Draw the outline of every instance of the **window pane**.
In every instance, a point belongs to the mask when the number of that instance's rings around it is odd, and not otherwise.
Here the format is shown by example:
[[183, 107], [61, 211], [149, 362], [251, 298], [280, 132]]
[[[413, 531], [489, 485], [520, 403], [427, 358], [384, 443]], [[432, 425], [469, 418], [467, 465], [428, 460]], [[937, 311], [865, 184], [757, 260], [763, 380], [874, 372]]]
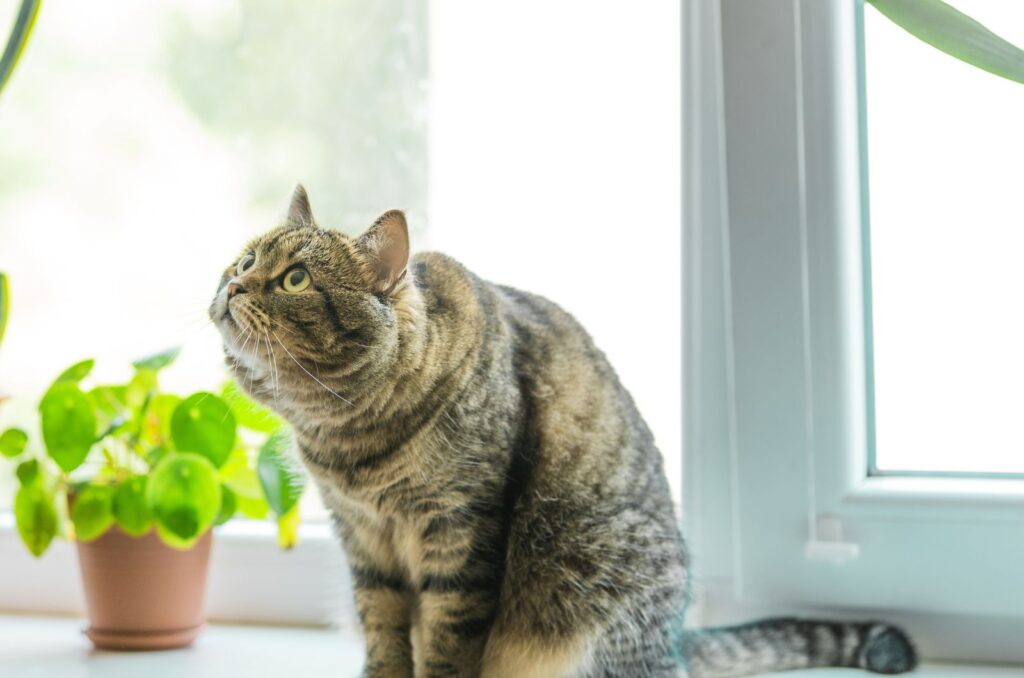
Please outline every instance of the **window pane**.
[[[1024, 184], [1024, 87], [960, 62], [917, 40], [868, 6], [865, 15], [868, 150], [870, 177], [876, 436], [876, 465], [882, 470], [1024, 473], [1024, 292], [1024, 201], [1021, 188]], [[951, 3], [1015, 44], [1024, 45], [1024, 2], [962, 0]]]
[[[294, 183], [305, 182], [320, 220], [353, 233], [368, 224], [383, 207], [405, 207], [416, 229], [425, 225], [425, 10], [423, 3], [400, 0], [314, 1], [295, 6], [270, 0], [82, 3], [74, 0], [48, 0], [40, 11], [33, 39], [0, 102], [0, 269], [10, 274], [13, 310], [0, 358], [0, 391], [17, 396], [0, 408], [0, 425], [21, 424], [34, 431], [35, 405], [40, 393], [65, 366], [84, 357], [97, 358], [96, 376], [103, 380], [127, 378], [130, 359], [173, 345], [185, 345], [181, 361], [166, 372], [164, 387], [177, 391], [216, 387], [224, 377], [218, 337], [204, 316], [221, 270], [249, 236], [274, 224], [282, 215]], [[0, 462], [0, 506], [10, 503], [9, 463]], [[0, 0], [0, 27], [5, 35], [17, 2]]]

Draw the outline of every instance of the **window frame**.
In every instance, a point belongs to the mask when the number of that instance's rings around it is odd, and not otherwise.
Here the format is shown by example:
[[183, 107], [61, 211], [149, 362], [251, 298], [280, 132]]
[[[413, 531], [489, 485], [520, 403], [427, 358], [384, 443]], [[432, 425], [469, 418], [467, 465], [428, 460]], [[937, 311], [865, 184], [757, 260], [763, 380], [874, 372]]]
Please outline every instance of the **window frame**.
[[[1024, 593], [1011, 585], [1024, 562], [1024, 540], [1019, 538], [1024, 506], [1024, 482], [1014, 478], [871, 475], [872, 422], [867, 170], [862, 45], [864, 0], [832, 0], [828, 2], [719, 0], [689, 3], [687, 18], [704, 26], [686, 31], [688, 58], [717, 66], [705, 69], [686, 92], [711, 96], [687, 104], [687, 195], [722, 204], [718, 210], [688, 210], [684, 245], [690, 266], [699, 257], [703, 271], [689, 271], [685, 333], [688, 388], [685, 406], [688, 513], [707, 620], [720, 621], [768, 611], [830, 611], [841, 615], [886, 617], [907, 622], [928, 658], [1024, 661], [1024, 648], [1009, 640], [1005, 629], [1024, 630]], [[706, 163], [723, 165], [725, 171], [693, 177], [695, 151]]]

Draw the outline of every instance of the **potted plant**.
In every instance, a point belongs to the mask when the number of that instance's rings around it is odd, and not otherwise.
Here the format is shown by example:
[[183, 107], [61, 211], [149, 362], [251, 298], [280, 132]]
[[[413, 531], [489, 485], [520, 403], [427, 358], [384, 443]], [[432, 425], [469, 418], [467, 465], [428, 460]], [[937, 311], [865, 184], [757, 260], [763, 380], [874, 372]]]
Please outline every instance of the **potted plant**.
[[125, 384], [89, 384], [93, 360], [80, 361], [60, 374], [39, 402], [39, 427], [42, 445], [34, 445], [26, 431], [13, 427], [0, 434], [0, 453], [16, 460], [18, 487], [14, 504], [17, 530], [31, 554], [40, 557], [57, 535], [76, 541], [90, 623], [87, 634], [97, 647], [116, 649], [159, 649], [189, 645], [202, 627], [205, 584], [211, 544], [211, 529], [237, 515], [261, 520], [271, 514], [278, 522], [279, 544], [286, 549], [295, 543], [303, 481], [284, 456], [291, 437], [277, 418], [242, 395], [231, 381], [217, 394], [199, 391], [184, 398], [159, 390], [158, 374], [177, 357], [176, 349], [135, 361], [133, 377]]

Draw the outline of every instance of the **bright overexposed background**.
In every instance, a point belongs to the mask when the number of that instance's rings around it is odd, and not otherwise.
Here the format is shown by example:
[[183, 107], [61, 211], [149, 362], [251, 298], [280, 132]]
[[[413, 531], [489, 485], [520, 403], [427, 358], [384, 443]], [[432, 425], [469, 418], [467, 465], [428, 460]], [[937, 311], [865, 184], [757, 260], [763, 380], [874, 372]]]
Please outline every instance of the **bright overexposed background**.
[[[0, 390], [15, 397], [0, 410], [0, 424], [33, 427], [36, 398], [68, 363], [93, 356], [101, 381], [125, 378], [131, 359], [174, 345], [185, 346], [180, 362], [166, 372], [163, 386], [180, 391], [217, 387], [224, 376], [218, 339], [204, 314], [221, 272], [248, 237], [278, 222], [295, 181], [305, 182], [320, 222], [354, 234], [386, 208], [408, 210], [415, 249], [444, 249], [488, 279], [545, 294], [577, 315], [610, 357], [654, 430], [676, 492], [680, 484], [680, 24], [677, 3], [500, 2], [392, 0], [314, 1], [297, 5], [266, 0], [189, 0], [155, 3], [46, 1], [31, 42], [0, 104], [0, 266], [11, 278], [13, 311], [0, 358]], [[14, 14], [16, 0], [0, 0], [0, 30]], [[10, 486], [0, 481], [0, 505], [10, 502]], [[0, 459], [0, 479], [13, 475]]]
[[[1024, 472], [1024, 272], [1024, 86], [989, 74], [954, 59], [912, 37], [868, 6], [865, 10], [867, 111], [873, 291], [877, 464], [882, 470], [997, 472]], [[1001, 0], [954, 0], [950, 3], [1018, 46], [1024, 46], [1024, 3]]]
[[[32, 39], [0, 103], [0, 269], [8, 273], [12, 290], [10, 324], [0, 355], [0, 390], [15, 397], [0, 409], [0, 425], [19, 424], [34, 432], [37, 397], [64, 367], [82, 358], [95, 357], [97, 380], [126, 379], [133, 359], [176, 344], [185, 347], [178, 363], [166, 371], [163, 386], [180, 391], [218, 387], [225, 377], [217, 333], [206, 320], [206, 310], [222, 271], [251, 236], [280, 222], [295, 182], [305, 182], [321, 220], [355, 234], [387, 206], [405, 207], [416, 224], [425, 224], [426, 13], [420, 2], [397, 0], [314, 1], [295, 6], [266, 0], [190, 0], [156, 3], [47, 1], [40, 11]], [[0, 465], [0, 505], [10, 502], [11, 469]], [[0, 0], [0, 28], [5, 36], [17, 2]]]
[[545, 295], [575, 314], [609, 357], [651, 427], [664, 456], [669, 480], [678, 500], [681, 480], [681, 125], [680, 16], [678, 3], [568, 0], [528, 0], [514, 3], [447, 0], [432, 3], [430, 18], [430, 103], [429, 147], [430, 245], [454, 255], [484, 277]]

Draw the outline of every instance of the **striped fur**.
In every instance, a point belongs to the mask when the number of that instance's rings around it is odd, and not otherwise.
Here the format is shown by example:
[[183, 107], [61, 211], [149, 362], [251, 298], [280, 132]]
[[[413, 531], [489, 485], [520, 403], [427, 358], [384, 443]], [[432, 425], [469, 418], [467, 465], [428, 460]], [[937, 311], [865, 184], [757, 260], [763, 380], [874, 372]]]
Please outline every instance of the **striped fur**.
[[[485, 282], [448, 257], [432, 253], [409, 258], [407, 229], [401, 212], [387, 212], [358, 240], [316, 226], [302, 187], [296, 191], [286, 224], [249, 243], [240, 256], [253, 255], [256, 263], [243, 272], [236, 262], [226, 270], [210, 311], [223, 336], [227, 363], [244, 389], [293, 424], [299, 455], [315, 479], [348, 558], [367, 644], [366, 676], [603, 677], [684, 676], [687, 658], [693, 675], [739, 675], [744, 671], [828, 664], [877, 668], [912, 665], [912, 654], [876, 659], [877, 627], [860, 627], [850, 652], [813, 640], [841, 627], [781, 621], [696, 635], [682, 633], [681, 622], [687, 597], [688, 556], [675, 521], [671, 497], [651, 433], [603, 354], [571, 316], [542, 297]], [[307, 268], [313, 284], [293, 294], [282, 289], [282, 277], [299, 266]]]

